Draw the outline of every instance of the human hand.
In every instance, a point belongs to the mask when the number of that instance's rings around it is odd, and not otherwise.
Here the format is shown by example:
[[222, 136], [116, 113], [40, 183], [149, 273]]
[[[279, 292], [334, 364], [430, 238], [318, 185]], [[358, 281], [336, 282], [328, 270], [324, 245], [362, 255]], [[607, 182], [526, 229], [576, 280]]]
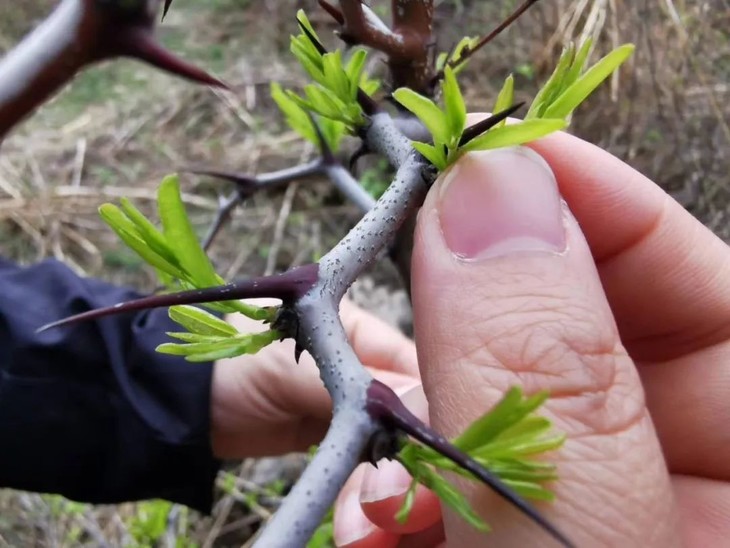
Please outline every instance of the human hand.
[[[319, 442], [325, 434], [331, 418], [331, 400], [321, 381], [313, 359], [306, 353], [295, 363], [293, 341], [289, 340], [266, 347], [259, 354], [218, 361], [215, 365], [212, 382], [211, 409], [212, 443], [215, 455], [221, 458], [238, 458], [280, 454], [295, 451], [302, 451]], [[362, 362], [368, 367], [372, 375], [397, 390], [405, 390], [419, 384], [415, 348], [412, 342], [394, 328], [348, 301], [343, 301], [341, 308], [342, 320], [351, 343]], [[250, 333], [263, 330], [262, 324], [235, 314], [227, 319], [242, 332]]]
[[[465, 157], [433, 187], [419, 215], [415, 242], [412, 286], [420, 370], [430, 410], [414, 390], [410, 403], [442, 433], [453, 437], [496, 402], [508, 387], [520, 384], [529, 393], [548, 388], [552, 396], [543, 410], [568, 440], [554, 456], [560, 479], [552, 485], [557, 501], [536, 506], [579, 546], [725, 546], [730, 533], [730, 425], [726, 411], [730, 397], [730, 264], [729, 248], [648, 179], [602, 150], [564, 133], [540, 140], [532, 146], [548, 163], [556, 178], [533, 150], [504, 150]], [[393, 519], [410, 481], [396, 463], [358, 471], [343, 490], [335, 513], [335, 536], [339, 547], [437, 546], [447, 537], [449, 546], [544, 546], [550, 538], [485, 488], [459, 481], [474, 506], [494, 529], [485, 537], [448, 510], [441, 511], [433, 495], [422, 489], [406, 526]], [[570, 209], [561, 204], [558, 188]]]

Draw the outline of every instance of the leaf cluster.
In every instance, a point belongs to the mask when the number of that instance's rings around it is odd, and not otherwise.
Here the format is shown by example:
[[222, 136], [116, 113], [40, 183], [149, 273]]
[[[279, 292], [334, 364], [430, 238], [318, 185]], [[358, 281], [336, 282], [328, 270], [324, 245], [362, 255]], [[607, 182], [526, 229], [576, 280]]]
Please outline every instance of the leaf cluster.
[[309, 113], [316, 113], [319, 117], [317, 122], [331, 149], [336, 150], [342, 138], [347, 132], [354, 133], [366, 122], [364, 113], [357, 99], [359, 90], [369, 95], [375, 93], [379, 87], [379, 82], [370, 78], [364, 69], [367, 58], [367, 52], [361, 48], [354, 51], [346, 62], [340, 49], [329, 53], [322, 48], [320, 40], [304, 12], [300, 10], [296, 16], [302, 30], [300, 34], [291, 38], [291, 50], [313, 82], [304, 87], [302, 96], [291, 90], [284, 90], [279, 86], [272, 86], [272, 96], [286, 117], [288, 123], [306, 139], [318, 144], [316, 131]]
[[[545, 391], [526, 398], [520, 388], [513, 387], [506, 394], [491, 410], [471, 424], [464, 433], [452, 440], [453, 444], [500, 478], [506, 484], [523, 497], [536, 500], [551, 501], [555, 496], [542, 483], [557, 479], [555, 465], [534, 459], [538, 455], [558, 449], [564, 442], [564, 435], [551, 434], [552, 424], [548, 419], [535, 415], [535, 411], [546, 401], [548, 395]], [[407, 440], [396, 457], [414, 478], [406, 496], [404, 504], [396, 516], [399, 521], [405, 521], [413, 507], [416, 487], [420, 483], [433, 491], [437, 496], [476, 528], [482, 531], [488, 531], [490, 527], [474, 511], [466, 498], [439, 471], [453, 472], [476, 481], [472, 475], [432, 449], [412, 440]]]
[[574, 44], [570, 44], [564, 49], [553, 73], [537, 94], [525, 119], [546, 118], [558, 118], [569, 121], [574, 110], [581, 104], [612, 74], [631, 56], [635, 48], [633, 44], [625, 44], [617, 47], [589, 68], [585, 68], [593, 46], [593, 41], [589, 37], [577, 50]]
[[[571, 45], [564, 51], [552, 75], [538, 93], [525, 119], [511, 124], [504, 120], [488, 128], [481, 134], [464, 139], [467, 110], [455, 71], [445, 64], [441, 91], [443, 108], [432, 100], [406, 88], [397, 89], [393, 95], [398, 102], [416, 116], [425, 125], [432, 137], [432, 143], [416, 142], [413, 146], [439, 170], [444, 170], [466, 152], [520, 145], [538, 139], [568, 126], [573, 111], [607, 78], [631, 55], [635, 46], [628, 44], [618, 47], [587, 70], [586, 63], [593, 44], [589, 39], [577, 50]], [[510, 75], [506, 80], [496, 100], [493, 112], [500, 114], [514, 105], [514, 78]], [[462, 49], [470, 46], [468, 41], [462, 41]]]
[[[202, 247], [189, 220], [180, 192], [178, 176], [168, 176], [160, 183], [157, 199], [162, 228], [161, 230], [127, 199], [122, 199], [119, 207], [108, 203], [101, 206], [99, 210], [102, 218], [130, 248], [155, 269], [158, 277], [165, 287], [172, 291], [206, 288], [225, 284], [225, 280], [218, 275]], [[189, 361], [209, 361], [256, 352], [279, 338], [280, 334], [273, 330], [255, 334], [241, 334], [229, 324], [209, 312], [190, 306], [174, 306], [169, 309], [170, 318], [188, 331], [168, 334], [186, 344], [163, 344], [156, 349], [163, 353], [185, 356]], [[205, 306], [219, 313], [240, 313], [250, 318], [270, 323], [274, 319], [275, 309], [257, 307], [238, 300], [205, 304]]]
[[272, 329], [260, 333], [246, 334], [239, 333], [232, 325], [212, 314], [196, 307], [184, 305], [170, 307], [169, 317], [188, 331], [182, 332], [168, 332], [167, 335], [185, 344], [168, 343], [158, 346], [156, 350], [161, 353], [180, 356], [184, 356], [189, 362], [205, 362], [234, 357], [245, 354], [254, 354], [275, 341], [281, 338], [281, 334]]
[[[417, 142], [413, 144], [414, 148], [438, 169], [443, 170], [467, 152], [475, 150], [484, 150], [517, 145], [531, 141], [563, 128], [567, 125], [563, 120], [538, 120], [524, 121], [514, 125], [499, 124], [465, 143], [462, 137], [466, 128], [467, 108], [454, 70], [446, 65], [442, 85], [442, 95], [444, 107], [440, 108], [434, 101], [406, 88], [397, 89], [393, 95], [398, 102], [419, 118], [429, 131], [433, 140], [433, 144]], [[508, 79], [497, 101], [498, 105], [512, 106], [513, 92], [513, 79]]]

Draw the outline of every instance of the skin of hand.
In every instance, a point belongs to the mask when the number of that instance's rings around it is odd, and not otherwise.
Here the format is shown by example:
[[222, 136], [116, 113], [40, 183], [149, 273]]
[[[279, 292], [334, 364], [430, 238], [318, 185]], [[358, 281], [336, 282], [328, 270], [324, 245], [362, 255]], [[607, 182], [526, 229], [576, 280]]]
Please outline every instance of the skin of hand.
[[[230, 459], [281, 454], [296, 451], [304, 451], [321, 440], [326, 432], [331, 416], [331, 400], [323, 385], [313, 359], [305, 352], [299, 362], [295, 364], [293, 340], [272, 344], [255, 355], [218, 361], [214, 366], [211, 393], [211, 423], [213, 452], [218, 458]], [[394, 328], [348, 301], [343, 301], [341, 308], [343, 323], [351, 343], [361, 360], [375, 377], [397, 390], [402, 391], [420, 385], [415, 348], [412, 342]], [[243, 333], [258, 332], [267, 329], [262, 323], [234, 314], [226, 319]], [[259, 300], [252, 303], [264, 305], [276, 304], [276, 301]]]
[[[416, 229], [412, 284], [418, 358], [423, 385], [403, 395], [408, 406], [449, 437], [458, 434], [499, 399], [509, 386], [520, 385], [529, 393], [548, 388], [552, 396], [542, 411], [567, 438], [564, 447], [549, 457], [557, 464], [560, 479], [552, 485], [557, 501], [535, 505], [579, 546], [614, 547], [726, 546], [730, 533], [730, 433], [728, 410], [730, 395], [730, 249], [655, 184], [603, 150], [566, 134], [556, 134], [527, 147], [466, 155], [433, 186], [420, 213]], [[419, 491], [410, 521], [401, 526], [394, 519], [410, 480], [397, 462], [359, 469], [348, 482], [335, 507], [335, 538], [338, 546], [387, 548], [393, 546], [554, 546], [549, 536], [486, 488], [457, 480], [478, 512], [494, 529], [482, 535], [445, 508], [426, 489]]]

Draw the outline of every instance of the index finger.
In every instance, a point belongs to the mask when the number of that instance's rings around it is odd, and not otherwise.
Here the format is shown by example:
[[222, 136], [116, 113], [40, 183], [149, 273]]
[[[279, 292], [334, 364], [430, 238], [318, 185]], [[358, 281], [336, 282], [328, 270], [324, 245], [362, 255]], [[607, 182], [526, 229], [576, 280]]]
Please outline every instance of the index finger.
[[548, 161], [556, 176], [561, 191], [586, 236], [597, 264], [603, 285], [616, 318], [623, 341], [635, 359], [653, 361], [670, 359], [727, 339], [730, 332], [730, 292], [722, 281], [730, 276], [730, 254], [726, 245], [652, 181], [602, 149], [562, 132], [536, 142], [532, 147]]

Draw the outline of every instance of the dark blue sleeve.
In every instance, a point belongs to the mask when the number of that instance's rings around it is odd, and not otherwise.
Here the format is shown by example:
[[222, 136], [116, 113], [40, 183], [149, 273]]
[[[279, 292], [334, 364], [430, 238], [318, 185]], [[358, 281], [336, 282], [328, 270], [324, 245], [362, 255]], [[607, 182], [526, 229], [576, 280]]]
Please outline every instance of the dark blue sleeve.
[[31, 491], [57, 493], [76, 500], [94, 503], [112, 503], [152, 498], [168, 499], [207, 513], [211, 510], [214, 478], [220, 465], [212, 455], [210, 440], [210, 397], [212, 364], [191, 364], [179, 358], [157, 354], [154, 347], [166, 340], [165, 332], [176, 329], [164, 309], [124, 315], [36, 333], [40, 326], [72, 314], [134, 298], [136, 293], [97, 280], [80, 278], [56, 260], [22, 268], [0, 258], [0, 486]]

